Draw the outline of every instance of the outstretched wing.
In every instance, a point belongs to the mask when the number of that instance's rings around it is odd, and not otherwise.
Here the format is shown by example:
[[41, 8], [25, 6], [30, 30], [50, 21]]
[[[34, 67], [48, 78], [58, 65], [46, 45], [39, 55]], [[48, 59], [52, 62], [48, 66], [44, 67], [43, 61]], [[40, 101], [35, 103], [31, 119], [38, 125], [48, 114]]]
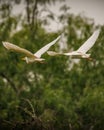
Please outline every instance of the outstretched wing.
[[7, 49], [15, 52], [22, 53], [29, 57], [34, 57], [34, 54], [33, 54], [29, 51], [18, 46], [8, 42], [3, 42], [3, 46]]
[[96, 30], [84, 44], [77, 50], [78, 52], [85, 53], [93, 46], [99, 35], [100, 31], [101, 30]]
[[42, 54], [43, 54], [53, 45], [60, 39], [61, 35], [59, 36], [53, 41], [46, 45], [34, 54], [36, 57], [40, 58]]

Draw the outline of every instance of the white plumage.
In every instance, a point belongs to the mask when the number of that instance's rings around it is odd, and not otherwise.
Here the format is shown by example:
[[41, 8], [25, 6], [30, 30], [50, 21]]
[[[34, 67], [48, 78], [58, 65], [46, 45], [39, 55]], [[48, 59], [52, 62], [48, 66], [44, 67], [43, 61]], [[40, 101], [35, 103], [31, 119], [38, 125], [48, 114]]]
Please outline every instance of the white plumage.
[[59, 53], [52, 51], [47, 51], [47, 52], [50, 56], [61, 55], [71, 56], [75, 58], [86, 58], [90, 59], [90, 54], [86, 54], [86, 53], [95, 43], [99, 35], [100, 31], [99, 29], [95, 31], [89, 38], [78, 50], [67, 53]]
[[99, 35], [100, 31], [101, 30], [96, 30], [84, 44], [77, 50], [79, 52], [86, 53], [95, 43]]
[[61, 35], [56, 38], [56, 39], [49, 43], [39, 50], [34, 54], [29, 51], [26, 49], [20, 47], [11, 43], [7, 42], [3, 42], [3, 45], [6, 49], [20, 53], [22, 53], [26, 55], [27, 56], [22, 59], [24, 60], [28, 63], [31, 63], [37, 61], [38, 62], [42, 62], [46, 59], [41, 58], [42, 54], [43, 54], [53, 45], [60, 39]]

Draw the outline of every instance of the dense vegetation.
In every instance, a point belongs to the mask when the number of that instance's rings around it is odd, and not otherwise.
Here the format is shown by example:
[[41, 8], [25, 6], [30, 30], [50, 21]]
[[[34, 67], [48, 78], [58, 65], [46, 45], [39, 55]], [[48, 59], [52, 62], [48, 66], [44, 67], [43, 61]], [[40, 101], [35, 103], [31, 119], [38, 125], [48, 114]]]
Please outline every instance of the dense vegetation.
[[[103, 47], [104, 39], [104, 26], [95, 26], [94, 21], [81, 15], [75, 16], [70, 13], [70, 8], [64, 5], [60, 9], [61, 14], [57, 16], [47, 8], [46, 10], [47, 5], [55, 4], [55, 0], [44, 0], [44, 2], [41, 0], [23, 0], [26, 10], [25, 14], [18, 14], [14, 16], [12, 13], [13, 6], [21, 4], [21, 0], [12, 1], [2, 0], [0, 2], [0, 69], [0, 129], [21, 129], [30, 130], [34, 129], [39, 130], [104, 130], [104, 45]], [[8, 41], [18, 45], [27, 49], [34, 52], [57, 37], [60, 33], [64, 32], [64, 38], [58, 43], [53, 46], [50, 50], [62, 51], [66, 52], [78, 48], [93, 32], [97, 27], [101, 27], [101, 33], [94, 46], [89, 52], [94, 60], [94, 62], [90, 62], [86, 60], [82, 59], [77, 61], [68, 57], [63, 56], [55, 57], [51, 57], [46, 54], [42, 56], [47, 59], [45, 64], [34, 63], [32, 64], [27, 64], [20, 59], [24, 56], [17, 53], [7, 51], [2, 45], [2, 41]], [[59, 23], [60, 23], [64, 26], [61, 29], [54, 32], [49, 32], [43, 27], [51, 21], [55, 21], [56, 17]], [[39, 16], [43, 11], [47, 11], [47, 15], [44, 20]], [[39, 9], [40, 5], [42, 7], [40, 11]]]

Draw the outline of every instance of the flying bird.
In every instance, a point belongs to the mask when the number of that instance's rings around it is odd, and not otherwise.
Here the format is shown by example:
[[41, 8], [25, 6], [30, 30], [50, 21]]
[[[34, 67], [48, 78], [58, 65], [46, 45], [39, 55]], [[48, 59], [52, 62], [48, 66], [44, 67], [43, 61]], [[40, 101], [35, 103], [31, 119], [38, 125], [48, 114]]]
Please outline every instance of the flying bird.
[[61, 55], [71, 56], [73, 58], [85, 58], [90, 60], [93, 58], [90, 58], [90, 56], [91, 54], [86, 53], [95, 43], [99, 35], [100, 31], [100, 29], [99, 29], [95, 31], [89, 38], [80, 48], [75, 51], [70, 52], [66, 53], [60, 53], [52, 51], [47, 51], [48, 55], [52, 56]]
[[35, 53], [34, 54], [26, 49], [20, 47], [11, 43], [7, 42], [2, 42], [4, 47], [8, 50], [14, 51], [15, 52], [22, 53], [26, 55], [24, 58], [21, 59], [26, 61], [26, 63], [38, 62], [43, 63], [43, 61], [46, 59], [42, 58], [41, 59], [42, 54], [43, 54], [53, 45], [60, 39], [61, 35], [59, 36], [54, 40], [48, 44], [43, 47]]

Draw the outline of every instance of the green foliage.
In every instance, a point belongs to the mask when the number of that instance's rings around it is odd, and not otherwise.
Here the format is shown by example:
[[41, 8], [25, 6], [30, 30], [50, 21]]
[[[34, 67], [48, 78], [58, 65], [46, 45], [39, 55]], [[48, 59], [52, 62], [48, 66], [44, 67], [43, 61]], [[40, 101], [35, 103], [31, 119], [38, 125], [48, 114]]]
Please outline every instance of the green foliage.
[[[82, 15], [75, 16], [72, 14], [64, 14], [70, 8], [64, 6], [60, 9], [63, 10], [63, 14], [59, 17], [60, 22], [64, 25], [62, 30], [55, 32], [46, 33], [48, 32], [42, 27], [41, 20], [37, 16], [37, 22], [32, 23], [30, 24], [23, 21], [27, 20], [25, 18], [22, 22], [20, 31], [16, 31], [19, 21], [19, 17], [8, 17], [0, 23], [0, 82], [0, 119], [2, 122], [0, 129], [3, 124], [11, 124], [11, 127], [19, 128], [28, 126], [28, 129], [34, 128], [44, 130], [52, 129], [57, 130], [82, 130], [86, 130], [90, 129], [95, 130], [104, 130], [103, 120], [104, 122], [104, 83], [103, 79], [104, 73], [103, 69], [104, 63], [103, 61], [104, 57], [103, 53], [104, 51], [104, 46], [102, 45], [104, 41], [104, 26], [100, 26], [101, 30], [100, 35], [93, 48], [89, 52], [94, 60], [94, 62], [90, 62], [82, 59], [78, 61], [64, 56], [55, 57], [51, 57], [46, 54], [42, 55], [46, 59], [45, 64], [34, 63], [32, 64], [27, 64], [20, 59], [25, 55], [7, 51], [2, 45], [2, 41], [7, 41], [13, 43], [29, 50], [33, 52], [33, 53], [39, 49], [46, 44], [50, 42], [58, 36], [61, 32], [65, 31], [66, 44], [67, 48], [60, 49], [60, 45], [56, 43], [55, 45], [51, 47], [51, 50], [63, 51], [67, 52], [68, 51], [77, 49], [90, 36], [97, 27], [91, 19], [81, 16]], [[31, 1], [30, 5], [33, 6], [34, 1]], [[41, 0], [39, 4], [43, 2]], [[38, 10], [38, 8], [35, 9]]]
[[104, 111], [103, 113], [104, 107], [104, 88], [102, 87], [98, 87], [100, 88], [85, 88], [84, 91], [83, 97], [81, 97], [80, 101], [78, 105], [79, 105], [78, 114], [80, 118], [81, 121], [82, 119], [82, 121], [81, 125], [82, 129], [92, 129], [96, 130], [100, 129], [103, 130], [104, 126], [103, 124], [104, 116]]

